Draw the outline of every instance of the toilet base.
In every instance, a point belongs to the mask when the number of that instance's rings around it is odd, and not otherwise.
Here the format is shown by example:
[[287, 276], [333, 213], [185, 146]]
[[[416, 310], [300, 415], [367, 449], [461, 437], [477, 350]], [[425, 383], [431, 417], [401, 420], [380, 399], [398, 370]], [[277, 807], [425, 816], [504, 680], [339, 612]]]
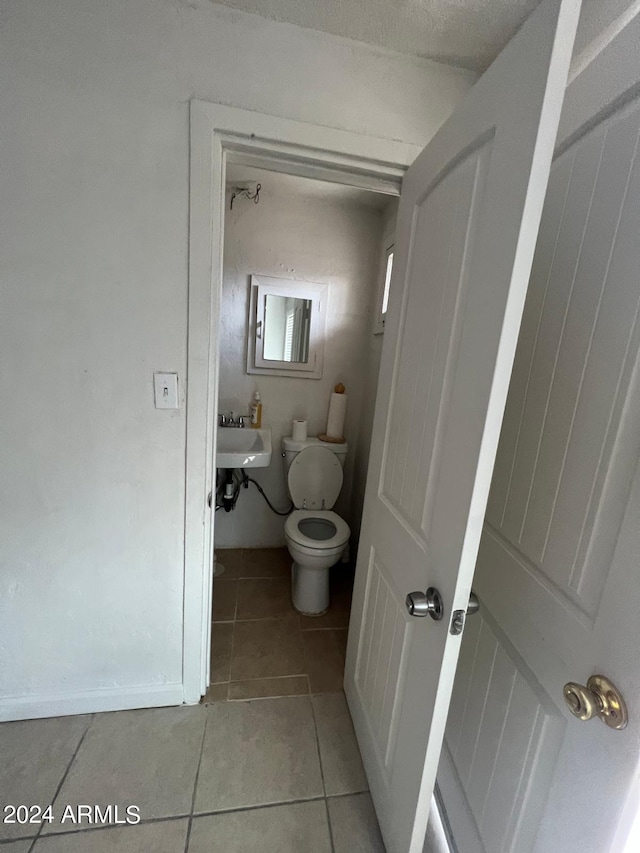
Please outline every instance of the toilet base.
[[329, 568], [318, 568], [301, 565], [294, 561], [292, 565], [292, 600], [295, 610], [303, 615], [314, 616], [320, 616], [327, 612], [330, 603], [329, 582]]

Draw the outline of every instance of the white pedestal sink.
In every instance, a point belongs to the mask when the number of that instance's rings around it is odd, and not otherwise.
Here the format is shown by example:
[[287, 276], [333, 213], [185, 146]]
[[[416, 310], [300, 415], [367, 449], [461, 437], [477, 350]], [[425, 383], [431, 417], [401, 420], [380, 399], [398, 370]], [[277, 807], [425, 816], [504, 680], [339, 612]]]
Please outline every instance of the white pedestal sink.
[[271, 430], [267, 428], [263, 429], [218, 427], [217, 434], [216, 468], [253, 468], [266, 467], [270, 465], [272, 452]]

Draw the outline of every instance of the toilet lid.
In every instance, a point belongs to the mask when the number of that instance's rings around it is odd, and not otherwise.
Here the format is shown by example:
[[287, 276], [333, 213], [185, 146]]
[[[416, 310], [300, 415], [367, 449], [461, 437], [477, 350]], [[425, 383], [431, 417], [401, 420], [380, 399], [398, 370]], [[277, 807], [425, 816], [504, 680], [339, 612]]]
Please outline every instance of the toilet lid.
[[288, 484], [292, 500], [296, 509], [306, 506], [307, 509], [332, 509], [343, 485], [343, 475], [342, 466], [333, 452], [325, 447], [313, 446], [305, 449], [296, 455], [290, 467], [288, 474]]

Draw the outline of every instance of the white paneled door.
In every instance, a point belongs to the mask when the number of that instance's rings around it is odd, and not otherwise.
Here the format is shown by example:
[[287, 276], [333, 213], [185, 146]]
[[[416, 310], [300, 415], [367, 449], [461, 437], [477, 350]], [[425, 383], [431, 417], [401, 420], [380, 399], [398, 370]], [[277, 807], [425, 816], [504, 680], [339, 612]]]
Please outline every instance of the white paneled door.
[[[345, 688], [388, 853], [421, 853], [461, 639], [453, 615], [467, 606], [516, 343], [565, 89], [580, 4], [579, 0], [544, 0], [406, 174], [400, 202], [392, 290], [386, 327], [355, 586], [345, 679]], [[441, 604], [432, 596], [433, 616], [410, 615], [404, 600], [409, 592], [424, 594], [430, 586], [438, 590]]]
[[[438, 779], [459, 853], [546, 853], [553, 850], [586, 853], [623, 853], [627, 819], [640, 809], [633, 790], [640, 758], [640, 523], [640, 320], [640, 19], [633, 20], [568, 87], [536, 249], [474, 581], [482, 605], [464, 635]], [[571, 681], [583, 684], [595, 672], [610, 677], [629, 704], [629, 726], [622, 731], [610, 730], [598, 720], [582, 722], [571, 716], [563, 700], [563, 685]], [[640, 837], [626, 851], [640, 850]]]

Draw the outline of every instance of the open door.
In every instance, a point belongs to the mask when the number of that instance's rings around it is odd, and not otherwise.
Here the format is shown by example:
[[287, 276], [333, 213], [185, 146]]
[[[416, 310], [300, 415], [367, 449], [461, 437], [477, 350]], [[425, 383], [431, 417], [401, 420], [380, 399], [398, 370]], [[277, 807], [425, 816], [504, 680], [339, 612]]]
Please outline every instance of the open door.
[[[438, 783], [459, 853], [547, 853], [553, 851], [620, 853], [640, 850], [639, 821], [632, 841], [625, 821], [640, 813], [638, 791], [640, 759], [640, 581], [637, 562], [640, 551], [640, 293], [640, 53], [640, 15], [589, 52], [589, 64], [575, 63], [579, 71], [568, 87], [541, 222], [474, 579], [481, 606], [464, 633], [438, 773]], [[628, 706], [628, 726], [611, 714], [607, 724], [574, 716], [574, 688], [565, 693], [568, 682], [584, 684], [596, 673], [613, 682]]]
[[355, 586], [344, 686], [388, 853], [421, 853], [443, 736], [505, 402], [580, 9], [580, 0], [544, 0], [407, 172], [400, 201], [392, 291], [386, 327]]

